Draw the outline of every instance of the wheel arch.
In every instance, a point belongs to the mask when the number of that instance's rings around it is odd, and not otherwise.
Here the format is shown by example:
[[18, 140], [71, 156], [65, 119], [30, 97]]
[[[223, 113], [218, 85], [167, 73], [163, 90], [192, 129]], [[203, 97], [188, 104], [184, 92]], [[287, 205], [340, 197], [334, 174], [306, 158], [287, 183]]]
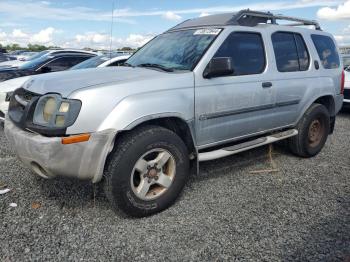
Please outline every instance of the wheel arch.
[[297, 125], [309, 108], [315, 103], [320, 104], [326, 107], [330, 115], [331, 125], [330, 134], [332, 134], [334, 130], [335, 121], [336, 111], [336, 103], [333, 95], [329, 94], [324, 94], [326, 95], [318, 96], [311, 100], [312, 102], [307, 104], [303, 109], [296, 122], [295, 125]]
[[177, 134], [184, 142], [189, 152], [194, 158], [197, 154], [196, 145], [193, 128], [193, 121], [187, 121], [177, 115], [153, 115], [151, 116], [147, 116], [140, 119], [129, 125], [123, 132], [131, 131], [138, 127], [150, 125], [160, 126], [170, 130]]
[[316, 99], [312, 104], [316, 103], [324, 105], [328, 110], [330, 115], [331, 116], [335, 116], [335, 101], [333, 96], [331, 95], [324, 95], [326, 96], [322, 96]]

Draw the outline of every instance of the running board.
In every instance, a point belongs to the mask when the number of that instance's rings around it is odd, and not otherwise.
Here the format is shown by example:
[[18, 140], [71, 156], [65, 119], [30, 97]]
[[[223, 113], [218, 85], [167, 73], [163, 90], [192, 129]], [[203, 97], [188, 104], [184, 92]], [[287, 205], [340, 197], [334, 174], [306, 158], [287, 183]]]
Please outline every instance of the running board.
[[283, 132], [277, 133], [264, 137], [259, 138], [251, 141], [241, 143], [233, 146], [227, 147], [213, 151], [203, 153], [199, 153], [198, 158], [200, 162], [204, 161], [208, 161], [236, 154], [245, 151], [265, 145], [273, 143], [290, 137], [296, 136], [299, 132], [295, 129], [291, 129]]

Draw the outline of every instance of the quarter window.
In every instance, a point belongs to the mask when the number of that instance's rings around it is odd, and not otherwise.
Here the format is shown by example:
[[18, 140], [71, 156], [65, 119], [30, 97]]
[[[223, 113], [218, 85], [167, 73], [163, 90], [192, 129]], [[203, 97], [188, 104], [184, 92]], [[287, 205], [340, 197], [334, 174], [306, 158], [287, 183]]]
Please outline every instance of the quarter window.
[[311, 36], [323, 66], [326, 69], [330, 69], [339, 68], [340, 64], [340, 58], [333, 40], [330, 37], [321, 35], [313, 35]]
[[279, 72], [288, 72], [305, 71], [309, 68], [310, 60], [309, 54], [307, 48], [301, 34], [282, 32], [277, 32], [272, 35], [272, 41], [276, 60], [277, 68]]
[[231, 57], [233, 63], [234, 75], [243, 75], [258, 74], [263, 72], [265, 68], [266, 62], [263, 40], [259, 33], [239, 32], [235, 32], [230, 34], [216, 53], [213, 57]]

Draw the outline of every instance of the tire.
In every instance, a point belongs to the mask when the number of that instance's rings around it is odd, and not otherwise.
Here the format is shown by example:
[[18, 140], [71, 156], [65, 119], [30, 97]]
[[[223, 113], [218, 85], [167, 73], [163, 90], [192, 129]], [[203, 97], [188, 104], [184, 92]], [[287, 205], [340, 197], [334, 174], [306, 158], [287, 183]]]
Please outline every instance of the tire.
[[[183, 141], [173, 132], [167, 129], [156, 126], [145, 126], [134, 130], [120, 138], [109, 158], [107, 166], [104, 173], [105, 180], [104, 181], [105, 192], [115, 211], [121, 210], [129, 216], [136, 217], [145, 217], [159, 212], [167, 208], [173, 204], [183, 189], [189, 176], [189, 158], [188, 151]], [[148, 193], [144, 194], [148, 188]], [[166, 163], [167, 156], [169, 158]]]
[[327, 140], [328, 136], [330, 132], [330, 117], [329, 112], [326, 107], [320, 104], [313, 104], [306, 112], [296, 127], [299, 132], [297, 136], [292, 137], [289, 141], [289, 145], [290, 149], [294, 154], [298, 156], [307, 158], [312, 157], [316, 155], [321, 151], [325, 144]]

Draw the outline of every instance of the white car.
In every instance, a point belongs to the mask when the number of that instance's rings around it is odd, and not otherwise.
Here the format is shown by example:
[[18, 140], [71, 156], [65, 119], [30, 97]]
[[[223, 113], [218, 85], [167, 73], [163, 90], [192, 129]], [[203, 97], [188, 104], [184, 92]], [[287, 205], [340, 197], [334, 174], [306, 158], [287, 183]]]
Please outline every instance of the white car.
[[9, 98], [7, 94], [12, 92], [16, 89], [22, 86], [30, 77], [31, 76], [23, 76], [25, 77], [21, 77], [8, 80], [0, 83], [0, 122], [3, 122], [8, 109], [9, 103]]
[[102, 67], [118, 66], [124, 63], [130, 56], [131, 55], [122, 55], [111, 57], [105, 55], [101, 55], [99, 56], [93, 57], [78, 64], [72, 67], [70, 70], [85, 69], [91, 68]]
[[344, 105], [349, 106], [350, 104], [350, 66], [344, 70], [345, 76], [344, 94], [344, 101], [343, 99]]
[[[28, 80], [33, 76], [25, 76], [21, 77], [12, 79], [6, 81], [0, 82], [0, 123], [4, 121], [5, 115], [7, 114], [9, 103], [9, 94], [18, 88], [19, 88]], [[100, 67], [105, 67], [118, 66], [126, 61], [131, 55], [124, 55], [122, 56], [117, 56], [110, 59], [105, 56], [97, 56], [89, 59], [71, 68], [70, 70], [74, 70], [91, 68]]]

